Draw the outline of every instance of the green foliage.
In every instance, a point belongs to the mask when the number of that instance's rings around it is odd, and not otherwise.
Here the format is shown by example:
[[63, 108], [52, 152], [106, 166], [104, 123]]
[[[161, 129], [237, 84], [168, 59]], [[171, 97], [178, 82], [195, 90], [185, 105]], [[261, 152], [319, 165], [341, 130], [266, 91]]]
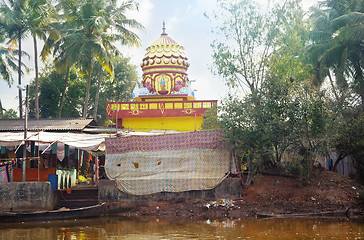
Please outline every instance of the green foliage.
[[216, 30], [220, 37], [212, 43], [213, 51], [213, 55], [215, 70], [215, 74], [221, 75], [229, 86], [238, 88], [245, 91], [247, 86], [251, 93], [258, 89], [267, 76], [267, 72], [269, 65], [269, 59], [272, 53], [279, 49], [279, 45], [282, 40], [281, 36], [290, 34], [288, 30], [292, 25], [296, 26], [296, 13], [300, 11], [299, 6], [299, 1], [294, 0], [286, 1], [283, 3], [274, 2], [271, 6], [268, 0], [265, 6], [259, 5], [256, 2], [244, 0], [240, 1], [233, 1], [219, 0], [219, 9], [213, 17], [218, 24]]
[[62, 35], [54, 44], [56, 65], [60, 68], [66, 66], [66, 68], [75, 64], [87, 77], [87, 81], [83, 109], [83, 116], [85, 119], [88, 115], [91, 81], [94, 66], [93, 61], [97, 61], [112, 77], [114, 70], [114, 60], [120, 54], [114, 43], [118, 41], [125, 45], [139, 45], [139, 37], [127, 28], [131, 27], [138, 29], [142, 28], [141, 24], [132, 19], [128, 19], [125, 15], [127, 11], [137, 9], [137, 4], [133, 1], [125, 1], [119, 6], [116, 1], [93, 0], [71, 1], [65, 0], [60, 2], [64, 16], [68, 21], [62, 25]]
[[[29, 5], [32, 10], [27, 19], [27, 25], [29, 25], [29, 30], [33, 38], [34, 54], [35, 79], [35, 118], [39, 120], [39, 77], [38, 57], [37, 37], [44, 41], [47, 39], [47, 35], [54, 30], [50, 27], [54, 18], [52, 17], [54, 14], [54, 8], [50, 1], [46, 0], [29, 0]], [[46, 51], [47, 46], [45, 43], [42, 52]]]
[[[40, 118], [56, 118], [58, 115], [60, 96], [63, 90], [65, 79], [65, 74], [59, 74], [54, 70], [53, 66], [47, 66], [40, 75], [39, 80], [39, 98]], [[80, 79], [76, 69], [74, 67], [71, 71], [70, 76], [69, 87], [67, 95], [68, 97], [65, 102], [64, 107], [62, 112], [64, 117], [81, 117], [81, 107], [82, 99], [81, 94], [84, 94], [85, 85], [85, 81], [81, 78]], [[30, 110], [29, 117], [35, 117], [34, 104], [35, 100], [34, 93], [34, 82], [33, 82], [30, 89]]]
[[361, 110], [360, 105], [355, 108], [337, 104], [332, 107], [331, 112], [330, 123], [328, 131], [330, 132], [329, 139], [331, 149], [335, 149], [339, 154], [339, 158], [334, 162], [334, 169], [343, 157], [350, 156], [354, 160], [355, 166], [358, 172], [360, 177], [363, 178], [364, 174], [364, 114]]
[[31, 9], [28, 0], [16, 0], [12, 1], [1, 1], [0, 12], [1, 12], [0, 23], [1, 28], [5, 30], [3, 32], [6, 36], [11, 42], [15, 43], [18, 39], [19, 32], [21, 35], [27, 32], [29, 28], [27, 24], [27, 17], [29, 13], [30, 15]]
[[288, 80], [292, 82], [296, 81], [303, 82], [301, 81], [312, 79], [313, 77], [312, 73], [313, 69], [312, 65], [308, 63], [308, 53], [305, 51], [306, 45], [309, 39], [309, 26], [308, 22], [304, 20], [304, 15], [301, 9], [294, 9], [289, 13], [291, 14], [289, 22], [285, 23], [284, 28], [284, 33], [277, 38], [277, 46], [275, 51], [270, 56], [268, 62], [267, 75], [271, 78]]
[[[222, 10], [225, 14], [215, 19], [222, 20], [223, 25], [220, 29], [227, 41], [222, 42], [214, 41], [214, 57], [217, 73], [222, 75], [230, 86], [239, 85], [244, 90], [244, 84], [249, 87], [250, 93], [243, 98], [231, 96], [223, 102], [220, 120], [228, 139], [239, 158], [246, 159], [253, 171], [265, 168], [274, 168], [282, 166], [303, 176], [309, 175], [313, 166], [315, 155], [325, 147], [325, 130], [327, 126], [327, 108], [324, 100], [324, 95], [310, 85], [313, 78], [313, 66], [307, 62], [308, 58], [305, 50], [309, 37], [309, 23], [304, 20], [304, 14], [299, 5], [300, 1], [287, 1], [283, 4], [277, 4], [273, 7], [262, 10], [249, 1], [242, 1], [234, 2], [220, 1]], [[293, 155], [287, 159], [283, 160], [286, 155]]]
[[[138, 80], [136, 66], [130, 64], [128, 59], [118, 59], [115, 63], [115, 73], [114, 78], [111, 78], [110, 75], [105, 75], [101, 86], [100, 93], [100, 98], [99, 102], [100, 110], [98, 113], [101, 117], [96, 119], [100, 126], [101, 125], [107, 126], [106, 119], [107, 119], [105, 107], [106, 108], [106, 101], [130, 101], [132, 98], [132, 92], [134, 85]], [[91, 95], [93, 98], [94, 94], [92, 93], [96, 92], [96, 88], [95, 84], [91, 90]], [[94, 105], [91, 107], [94, 108]]]
[[348, 1], [332, 0], [324, 0], [316, 8], [312, 9], [310, 18], [313, 22], [313, 28], [310, 35], [312, 42], [308, 50], [312, 63], [315, 67], [316, 85], [322, 85], [326, 79], [330, 79], [331, 89], [336, 97], [330, 101], [330, 113], [329, 117], [330, 123], [328, 126], [327, 135], [329, 151], [334, 151], [338, 152], [338, 158], [334, 160], [334, 169], [341, 160], [346, 156], [350, 155], [355, 162], [356, 167], [361, 177], [364, 176], [364, 165], [363, 161], [364, 153], [364, 143], [363, 145], [364, 133], [363, 127], [364, 95], [364, 45], [361, 43], [364, 38], [364, 6], [363, 1], [357, 0]]
[[[311, 18], [314, 24], [314, 27], [310, 34], [310, 36], [313, 42], [309, 49], [311, 56], [311, 60], [316, 68], [317, 83], [322, 84], [327, 76], [330, 78], [334, 93], [338, 99], [339, 95], [346, 94], [347, 89], [351, 88], [352, 92], [360, 96], [363, 108], [364, 110], [364, 70], [363, 66], [364, 58], [364, 46], [362, 42], [364, 38], [364, 6], [363, 1], [355, 0], [344, 2], [340, 0], [327, 0], [320, 3], [322, 4], [312, 10]], [[336, 83], [335, 87], [331, 76], [334, 72]]]
[[[128, 59], [121, 59], [116, 61], [115, 66], [115, 75], [112, 79], [109, 74], [105, 74], [104, 79], [101, 85], [100, 98], [99, 104], [101, 107], [99, 113], [102, 117], [97, 119], [101, 126], [106, 120], [106, 111], [105, 109], [107, 101], [125, 101], [130, 100], [133, 85], [132, 82], [137, 80], [136, 66], [130, 64]], [[40, 118], [57, 118], [59, 110], [61, 95], [66, 79], [65, 73], [58, 73], [55, 69], [53, 65], [48, 65], [41, 73], [39, 80], [39, 89], [40, 93], [39, 97], [40, 107]], [[68, 85], [62, 110], [62, 116], [65, 118], [74, 118], [81, 117], [87, 80], [83, 74], [79, 72], [77, 68], [74, 67], [70, 69]], [[35, 117], [34, 107], [33, 109], [35, 99], [34, 94], [34, 81], [30, 88], [30, 110], [29, 117]], [[97, 85], [96, 85], [98, 73], [95, 68], [91, 82], [91, 99], [93, 103]], [[91, 108], [95, 107], [91, 104]]]
[[10, 108], [9, 110], [4, 109], [2, 106], [1, 99], [0, 102], [0, 119], [14, 119], [18, 118], [17, 114], [15, 110]]
[[320, 95], [303, 83], [271, 80], [265, 82], [261, 88], [252, 94], [241, 100], [231, 97], [225, 101], [222, 107], [223, 111], [220, 120], [228, 138], [235, 152], [240, 156], [247, 156], [252, 159], [253, 164], [257, 169], [268, 168], [273, 168], [281, 166], [284, 153], [288, 150], [288, 152], [296, 152], [298, 156], [294, 162], [284, 162], [293, 166], [300, 166], [310, 170], [313, 166], [314, 153], [324, 144], [322, 140], [325, 133], [327, 110], [321, 99]]
[[[53, 1], [45, 0], [13, 0], [11, 1], [2, 1], [0, 5], [0, 25], [1, 43], [5, 38], [11, 49], [20, 48], [16, 51], [6, 51], [0, 47], [0, 73], [9, 84], [13, 81], [9, 70], [17, 68], [18, 72], [18, 84], [21, 84], [22, 65], [21, 58], [24, 53], [21, 48], [21, 42], [30, 35], [34, 38], [35, 89], [33, 94], [35, 101], [32, 106], [36, 108], [36, 117], [38, 117], [38, 59], [36, 39], [39, 38], [45, 41], [41, 54], [43, 62], [51, 54], [56, 63], [58, 74], [63, 70], [68, 69], [76, 63], [77, 70], [88, 76], [83, 103], [83, 117], [87, 116], [89, 98], [94, 61], [97, 61], [112, 77], [114, 73], [114, 62], [120, 53], [115, 45], [116, 41], [124, 45], [139, 45], [139, 37], [129, 29], [143, 29], [142, 25], [133, 19], [128, 19], [126, 15], [128, 11], [138, 10], [138, 4], [132, 0], [122, 2], [102, 0], [82, 0], [78, 1], [68, 0]], [[49, 109], [44, 109], [45, 103], [42, 103], [44, 112], [43, 116], [54, 116], [54, 110], [52, 101], [44, 99], [49, 104]], [[12, 53], [18, 53], [18, 67], [13, 62]], [[19, 91], [19, 108], [22, 113], [22, 95]], [[67, 79], [61, 92], [63, 96], [68, 84]], [[78, 111], [77, 107], [71, 107], [73, 116]], [[58, 86], [51, 90], [59, 92]], [[60, 108], [63, 112], [63, 99]], [[43, 88], [46, 88], [44, 80]]]
[[13, 82], [12, 73], [11, 71], [13, 70], [17, 70], [17, 67], [15, 61], [16, 61], [15, 54], [16, 56], [16, 51], [0, 45], [0, 74], [1, 78], [8, 84], [9, 88]]
[[[260, 8], [254, 3], [242, 0], [233, 2], [221, 0], [219, 2], [221, 9], [213, 16], [219, 26], [217, 30], [223, 36], [212, 44], [216, 74], [223, 76], [227, 84], [232, 87], [238, 86], [243, 91], [248, 87], [250, 91], [245, 97], [229, 96], [222, 104], [219, 120], [236, 155], [246, 161], [252, 171], [264, 168], [281, 167], [294, 174], [304, 177], [311, 175], [317, 155], [327, 156], [332, 151], [339, 151], [339, 158], [335, 165], [345, 156], [350, 155], [354, 160], [359, 173], [364, 177], [364, 143], [363, 117], [364, 101], [363, 54], [364, 50], [362, 42], [364, 35], [363, 27], [364, 9], [363, 1], [357, 0], [346, 2], [339, 0], [327, 0], [320, 2], [319, 7], [313, 10], [309, 20], [313, 21], [313, 26], [305, 20], [303, 11], [299, 7], [299, 1], [287, 1], [274, 7]], [[320, 89], [327, 76], [336, 99], [324, 90]]]
[[[5, 35], [5, 37], [9, 42], [11, 47], [14, 48], [14, 46], [18, 45], [18, 62], [17, 66], [18, 70], [18, 84], [22, 84], [21, 78], [22, 74], [22, 58], [21, 39], [24, 38], [29, 28], [26, 21], [28, 13], [32, 12], [27, 0], [17, 0], [15, 1], [2, 1], [0, 7], [0, 27]], [[23, 112], [22, 101], [22, 91], [19, 91], [19, 113], [21, 119]]]
[[10, 108], [11, 109], [6, 110], [1, 117], [1, 119], [16, 119], [18, 118], [17, 113], [15, 110]]
[[217, 114], [217, 109], [218, 109], [217, 105], [215, 105], [204, 113], [202, 116], [203, 117], [203, 121], [201, 127], [202, 130], [208, 130], [217, 129], [221, 129], [221, 124], [218, 119]]

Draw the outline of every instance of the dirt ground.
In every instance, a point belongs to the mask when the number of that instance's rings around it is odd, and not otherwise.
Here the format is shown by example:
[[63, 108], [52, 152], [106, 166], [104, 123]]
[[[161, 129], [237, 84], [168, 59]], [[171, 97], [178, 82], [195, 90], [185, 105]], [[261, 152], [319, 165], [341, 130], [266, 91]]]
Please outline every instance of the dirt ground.
[[211, 219], [255, 217], [264, 216], [315, 216], [322, 213], [326, 216], [356, 218], [364, 219], [364, 202], [360, 201], [358, 195], [363, 186], [351, 179], [334, 172], [326, 171], [319, 171], [315, 176], [308, 180], [302, 180], [277, 174], [265, 174], [256, 176], [252, 185], [248, 187], [243, 187], [242, 192], [242, 197], [239, 199], [222, 199], [217, 201], [201, 202], [203, 201], [185, 202], [159, 202], [149, 206], [142, 206], [123, 213], [122, 215], [131, 217], [166, 218], [172, 217], [193, 218], [207, 218]]

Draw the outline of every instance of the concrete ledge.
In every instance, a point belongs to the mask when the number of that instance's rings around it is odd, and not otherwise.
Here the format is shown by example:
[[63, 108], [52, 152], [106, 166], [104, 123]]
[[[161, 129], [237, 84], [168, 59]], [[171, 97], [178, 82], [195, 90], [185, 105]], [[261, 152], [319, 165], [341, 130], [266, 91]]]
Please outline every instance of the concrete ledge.
[[52, 210], [55, 202], [55, 195], [51, 189], [51, 185], [50, 182], [12, 182], [10, 183], [0, 183], [0, 211], [33, 211], [48, 210]]
[[173, 193], [175, 192], [164, 192], [147, 195], [129, 195], [119, 190], [116, 186], [116, 182], [111, 180], [100, 180], [98, 186], [99, 191], [98, 194], [100, 202], [106, 202], [108, 212], [116, 211], [121, 212], [128, 208], [133, 208], [142, 205], [152, 205], [156, 202], [167, 201], [169, 202], [206, 201], [222, 199], [239, 199], [241, 196], [241, 178], [227, 178], [214, 189], [197, 191], [197, 190]]

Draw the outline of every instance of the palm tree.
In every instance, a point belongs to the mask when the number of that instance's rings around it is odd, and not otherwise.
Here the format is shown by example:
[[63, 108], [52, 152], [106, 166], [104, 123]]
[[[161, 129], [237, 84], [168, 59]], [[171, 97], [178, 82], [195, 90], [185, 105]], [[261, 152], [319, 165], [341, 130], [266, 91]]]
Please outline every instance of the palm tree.
[[103, 69], [101, 65], [100, 64], [99, 68], [97, 84], [97, 87], [95, 97], [95, 101], [93, 113], [93, 119], [96, 120], [97, 120], [97, 116], [98, 106], [99, 98], [100, 88], [103, 77]]
[[17, 70], [15, 55], [17, 52], [16, 50], [10, 49], [1, 45], [0, 46], [0, 74], [3, 80], [7, 82], [8, 86], [10, 87], [13, 82], [13, 79], [11, 74], [11, 70]]
[[314, 28], [310, 35], [313, 42], [310, 49], [313, 59], [317, 67], [317, 74], [320, 84], [327, 75], [333, 87], [335, 95], [337, 96], [330, 71], [335, 74], [336, 83], [340, 90], [344, 91], [350, 87], [361, 97], [363, 108], [364, 106], [364, 46], [362, 41], [364, 38], [364, 6], [363, 1], [356, 0], [350, 1], [326, 0], [323, 4], [322, 8], [313, 9]]
[[[29, 27], [28, 27], [33, 38], [34, 48], [34, 54], [35, 76], [35, 118], [39, 120], [39, 99], [38, 64], [37, 38], [44, 40], [48, 39], [46, 34], [53, 29], [49, 28], [51, 21], [51, 16], [53, 12], [51, 4], [46, 0], [29, 0], [29, 6], [32, 10], [30, 12], [26, 21]], [[46, 49], [46, 44], [43, 48]], [[45, 51], [47, 50], [42, 50]]]
[[[6, 33], [6, 37], [10, 40], [7, 42], [14, 46], [17, 44], [18, 46], [18, 83], [20, 86], [22, 82], [21, 80], [22, 72], [21, 68], [22, 64], [22, 49], [21, 40], [25, 37], [25, 33], [28, 31], [28, 27], [24, 20], [27, 19], [27, 15], [29, 10], [28, 5], [28, 0], [9, 0], [7, 1], [3, 0], [0, 6], [0, 26], [4, 29], [4, 33]], [[22, 91], [19, 89], [18, 93], [19, 97], [19, 115], [21, 119], [23, 117], [22, 98]]]
[[113, 59], [120, 53], [114, 44], [117, 40], [124, 44], [139, 45], [139, 37], [135, 34], [126, 28], [129, 27], [140, 29], [143, 27], [135, 20], [125, 18], [125, 11], [136, 9], [137, 5], [131, 0], [124, 2], [118, 8], [117, 1], [113, 0], [109, 1], [105, 0], [82, 0], [70, 5], [66, 0], [70, 7], [68, 10], [66, 18], [69, 19], [68, 28], [65, 35], [61, 37], [56, 46], [57, 55], [56, 56], [56, 62], [69, 66], [75, 63], [87, 76], [87, 83], [83, 111], [83, 117], [87, 118], [89, 96], [91, 80], [91, 75], [93, 68], [92, 63], [94, 59], [108, 72], [113, 76]]
[[[325, 78], [328, 77], [333, 87], [336, 99], [336, 104], [332, 107], [332, 111], [335, 115], [334, 127], [330, 133], [331, 141], [332, 146], [340, 153], [334, 164], [334, 170], [337, 165], [347, 154], [349, 149], [355, 148], [355, 140], [353, 143], [353, 134], [346, 134], [352, 129], [357, 130], [352, 127], [364, 110], [364, 46], [363, 42], [364, 36], [364, 2], [361, 0], [352, 0], [348, 1], [336, 0], [327, 0], [322, 2], [318, 8], [313, 9], [311, 17], [314, 21], [314, 28], [310, 35], [313, 42], [310, 48], [311, 55], [314, 63], [317, 67], [318, 82], [322, 83]], [[336, 87], [334, 83], [333, 77], [335, 77]], [[361, 101], [361, 105], [357, 103]]]
[[[34, 44], [34, 53], [35, 75], [35, 117], [39, 119], [39, 100], [38, 68], [38, 61], [37, 38], [44, 40], [46, 39], [46, 34], [50, 32], [49, 35], [53, 36], [51, 31], [54, 29], [49, 28], [50, 18], [53, 12], [52, 6], [48, 0], [11, 0], [9, 1], [3, 1], [0, 10], [3, 15], [1, 22], [8, 34], [9, 42], [12, 44], [18, 43], [19, 50], [18, 65], [21, 65], [21, 57], [22, 53], [21, 44], [21, 40], [27, 37], [27, 34], [31, 34]], [[19, 99], [20, 117], [22, 117], [22, 104], [21, 106], [22, 99], [21, 92], [19, 89]], [[20, 66], [18, 70], [19, 74], [19, 79], [18, 84], [21, 84], [21, 69]], [[47, 46], [45, 45], [42, 51], [43, 52], [47, 51]]]

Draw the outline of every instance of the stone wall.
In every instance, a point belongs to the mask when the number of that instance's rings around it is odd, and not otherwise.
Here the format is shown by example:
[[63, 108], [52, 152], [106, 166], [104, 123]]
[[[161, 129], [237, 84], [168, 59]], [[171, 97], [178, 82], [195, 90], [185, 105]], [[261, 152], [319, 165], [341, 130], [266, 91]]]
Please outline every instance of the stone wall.
[[164, 201], [173, 202], [184, 202], [188, 201], [195, 202], [206, 202], [211, 200], [226, 199], [239, 199], [241, 196], [241, 178], [227, 178], [214, 189], [197, 191], [197, 190], [173, 193], [171, 192], [165, 192], [139, 196], [137, 195], [129, 195], [119, 190], [116, 186], [116, 182], [111, 180], [100, 180], [98, 184], [98, 194], [100, 202], [106, 202], [106, 211], [109, 212], [121, 211], [143, 205], [152, 205], [158, 202]]
[[54, 193], [51, 189], [51, 185], [50, 182], [13, 182], [9, 183], [0, 183], [0, 211], [31, 211], [48, 210], [52, 210], [55, 204], [55, 197]]

